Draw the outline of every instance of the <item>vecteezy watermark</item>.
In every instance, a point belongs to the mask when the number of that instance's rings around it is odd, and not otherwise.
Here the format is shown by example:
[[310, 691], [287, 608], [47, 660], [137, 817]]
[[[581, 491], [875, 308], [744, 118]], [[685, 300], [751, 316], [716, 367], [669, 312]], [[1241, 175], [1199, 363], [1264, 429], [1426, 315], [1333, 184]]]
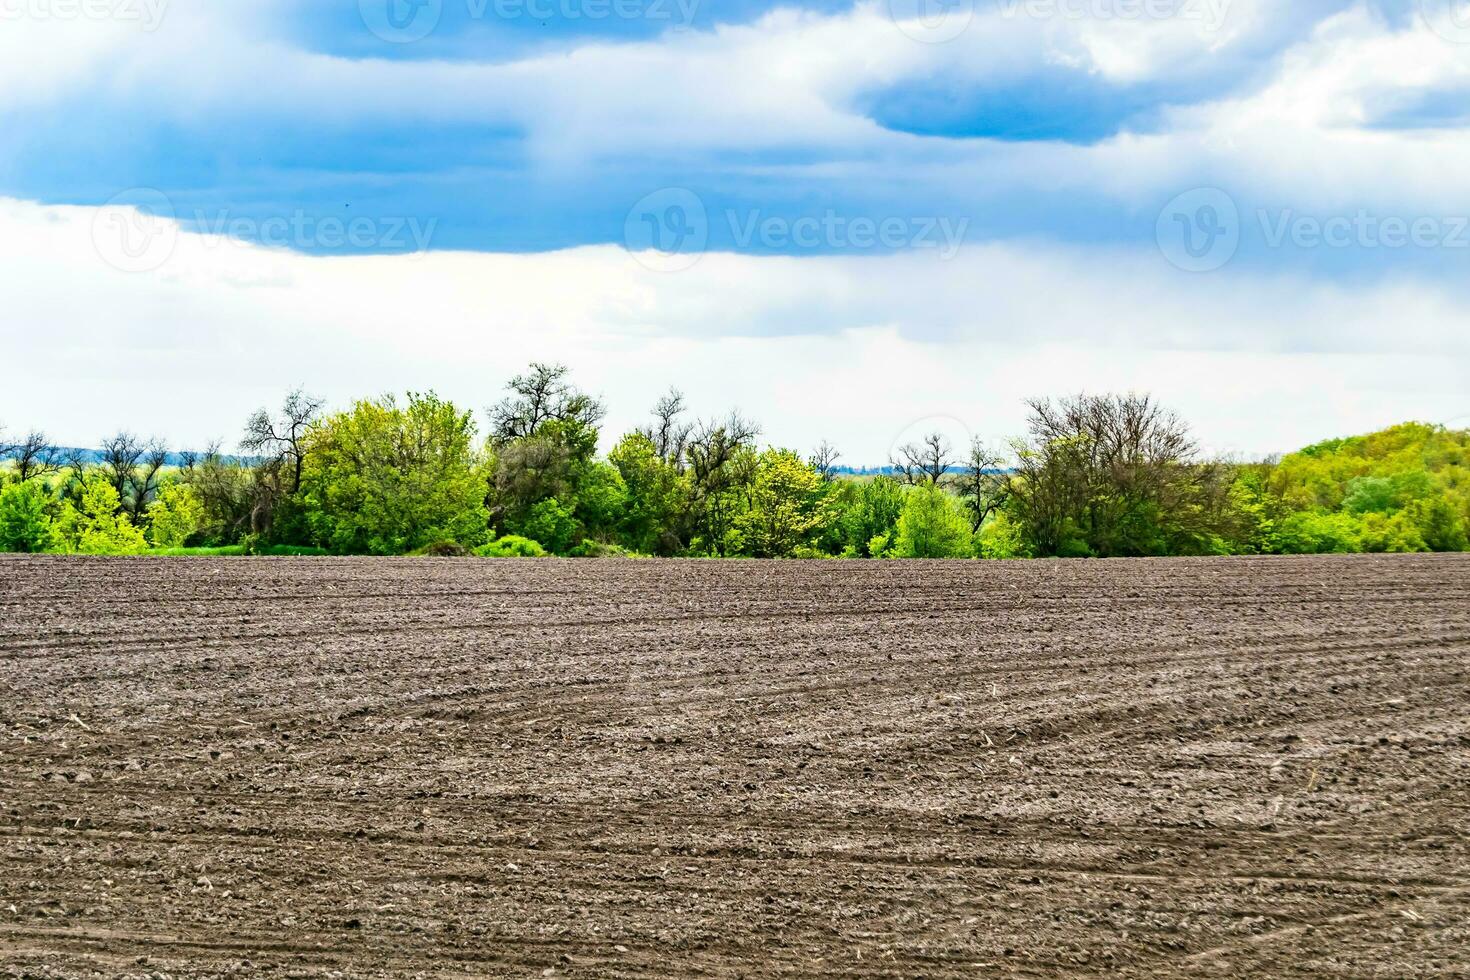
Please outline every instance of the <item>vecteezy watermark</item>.
[[[1323, 215], [1298, 212], [1295, 208], [1259, 208], [1253, 213], [1262, 246], [1271, 249], [1294, 248], [1300, 250], [1331, 249], [1347, 250], [1470, 249], [1470, 216], [1430, 215], [1408, 216], [1379, 214], [1364, 208], [1350, 214]], [[1226, 265], [1237, 253], [1245, 227], [1235, 200], [1219, 188], [1201, 188], [1179, 195], [1161, 210], [1156, 231], [1161, 252], [1176, 267], [1193, 272], [1213, 271]]]
[[1140, 22], [1177, 20], [1197, 23], [1207, 31], [1217, 31], [1225, 26], [1234, 0], [997, 0], [1002, 18], [1013, 19]]
[[685, 188], [664, 188], [644, 196], [627, 213], [624, 226], [624, 243], [629, 252], [645, 267], [658, 272], [676, 272], [688, 269], [695, 265], [708, 247], [710, 226], [708, 214], [702, 199], [692, 191]]
[[1180, 269], [1191, 272], [1209, 272], [1221, 268], [1233, 258], [1240, 244], [1241, 225], [1238, 207], [1229, 194], [1217, 188], [1198, 188], [1178, 195], [1161, 210], [1156, 225], [1156, 237], [1159, 248], [1166, 259]]
[[443, 0], [359, 0], [359, 12], [365, 26], [381, 40], [391, 43], [412, 43], [426, 38], [437, 28], [443, 13]]
[[114, 196], [95, 213], [91, 233], [96, 251], [107, 264], [123, 272], [138, 273], [159, 270], [169, 261], [178, 245], [182, 220], [187, 221], [205, 250], [227, 246], [276, 248], [298, 251], [340, 251], [422, 253], [428, 250], [438, 220], [413, 217], [358, 216], [351, 218], [315, 215], [302, 210], [270, 217], [233, 216], [226, 210], [211, 212], [199, 208], [185, 219], [179, 215], [168, 196], [154, 188], [134, 188]]
[[[725, 209], [719, 216], [732, 247], [741, 251], [786, 252], [842, 252], [932, 250], [944, 261], [953, 258], [962, 246], [971, 220], [944, 216], [846, 216], [830, 208], [819, 215], [792, 216], [764, 214], [760, 209]], [[711, 216], [699, 196], [686, 188], [667, 188], [645, 196], [625, 216], [624, 245], [642, 265], [660, 272], [682, 271], [693, 266], [708, 247], [711, 236]]]
[[232, 217], [228, 211], [208, 212], [198, 209], [193, 216], [193, 226], [202, 234], [204, 247], [215, 247], [223, 243], [244, 246], [260, 246], [301, 251], [338, 250], [421, 253], [427, 251], [438, 223], [437, 217], [425, 220], [412, 216], [358, 216], [350, 218], [316, 215], [299, 209], [288, 215]]
[[179, 230], [171, 200], [162, 192], [152, 188], [134, 188], [115, 195], [94, 213], [91, 232], [94, 248], [105, 262], [120, 271], [134, 273], [153, 271], [163, 266], [172, 255], [177, 245]]
[[1297, 248], [1376, 249], [1465, 249], [1470, 248], [1470, 216], [1422, 216], [1411, 218], [1399, 216], [1381, 216], [1362, 208], [1353, 215], [1321, 216], [1297, 213], [1290, 208], [1275, 210], [1260, 209], [1257, 213], [1266, 246], [1277, 249], [1288, 244]]
[[145, 32], [155, 32], [161, 24], [167, 11], [169, 0], [0, 0], [0, 21], [111, 21], [136, 24]]
[[374, 35], [389, 43], [410, 43], [423, 40], [436, 30], [444, 16], [446, 3], [461, 4], [466, 18], [472, 21], [497, 20], [509, 21], [591, 23], [643, 20], [681, 30], [692, 26], [701, 0], [359, 0], [359, 9], [363, 22]]
[[884, 0], [890, 18], [900, 31], [912, 39], [923, 43], [938, 44], [953, 40], [964, 34], [974, 19], [976, 11], [976, 0]]
[[1418, 0], [1420, 15], [1431, 30], [1448, 41], [1461, 44], [1470, 44], [1470, 0]]

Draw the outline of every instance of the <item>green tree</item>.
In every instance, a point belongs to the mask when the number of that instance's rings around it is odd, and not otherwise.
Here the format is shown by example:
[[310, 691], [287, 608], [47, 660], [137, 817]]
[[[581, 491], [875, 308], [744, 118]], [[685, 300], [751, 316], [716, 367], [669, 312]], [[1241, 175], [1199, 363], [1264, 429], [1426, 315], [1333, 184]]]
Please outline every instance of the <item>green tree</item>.
[[59, 549], [63, 543], [50, 512], [53, 502], [51, 495], [41, 480], [33, 480], [6, 486], [0, 490], [0, 552], [40, 553]]
[[619, 528], [622, 538], [633, 550], [646, 554], [674, 555], [684, 548], [682, 531], [689, 493], [688, 481], [675, 465], [660, 454], [654, 441], [646, 433], [636, 432], [624, 437], [609, 453], [609, 461], [618, 470], [626, 489], [625, 504]]
[[968, 518], [960, 502], [940, 486], [921, 484], [908, 489], [897, 526], [897, 535], [892, 548], [893, 558], [954, 558], [969, 557], [972, 552], [972, 533]]
[[205, 519], [205, 509], [202, 499], [191, 485], [180, 483], [170, 483], [164, 485], [148, 508], [148, 536], [153, 546], [161, 548], [182, 547], [199, 532]]
[[985, 523], [975, 537], [975, 552], [978, 557], [995, 560], [1022, 558], [1029, 557], [1022, 529], [1003, 509], [994, 513]]
[[759, 455], [750, 489], [747, 508], [735, 519], [734, 526], [742, 538], [745, 553], [754, 557], [787, 558], [812, 550], [834, 516], [826, 506], [826, 485], [820, 472], [793, 451], [770, 449]]
[[85, 554], [136, 554], [146, 550], [147, 542], [142, 531], [135, 527], [122, 511], [120, 497], [111, 482], [100, 474], [92, 473], [83, 480], [76, 503], [66, 501], [58, 525], [68, 551]]
[[579, 538], [580, 525], [577, 520], [572, 506], [562, 504], [553, 497], [533, 504], [521, 519], [511, 526], [515, 534], [538, 542], [554, 554], [566, 555]]
[[874, 553], [870, 546], [874, 538], [883, 537], [885, 549], [893, 535], [904, 504], [903, 487], [895, 480], [886, 476], [879, 476], [865, 482], [841, 484], [838, 497], [841, 513], [838, 521], [843, 545], [843, 554], [852, 557], [883, 557], [882, 552]]
[[628, 489], [621, 473], [615, 466], [605, 462], [594, 461], [587, 464], [578, 475], [573, 515], [581, 525], [581, 531], [600, 542], [607, 543], [613, 541], [617, 534], [628, 505]]
[[307, 522], [317, 543], [341, 554], [403, 554], [439, 541], [454, 541], [471, 548], [487, 540], [487, 517], [484, 507], [485, 476], [482, 459], [474, 447], [475, 425], [470, 414], [435, 396], [410, 393], [404, 406], [392, 396], [359, 402], [350, 410], [330, 416], [312, 428], [305, 441], [302, 477], [302, 499]]

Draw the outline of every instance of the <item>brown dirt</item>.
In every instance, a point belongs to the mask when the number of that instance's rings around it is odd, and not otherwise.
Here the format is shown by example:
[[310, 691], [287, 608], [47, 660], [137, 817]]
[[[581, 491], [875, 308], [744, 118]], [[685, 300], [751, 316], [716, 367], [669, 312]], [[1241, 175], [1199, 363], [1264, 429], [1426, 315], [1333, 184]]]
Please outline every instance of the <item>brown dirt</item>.
[[271, 559], [0, 559], [0, 976], [643, 976], [1466, 975], [1470, 961], [1470, 555], [1065, 563], [761, 563]]

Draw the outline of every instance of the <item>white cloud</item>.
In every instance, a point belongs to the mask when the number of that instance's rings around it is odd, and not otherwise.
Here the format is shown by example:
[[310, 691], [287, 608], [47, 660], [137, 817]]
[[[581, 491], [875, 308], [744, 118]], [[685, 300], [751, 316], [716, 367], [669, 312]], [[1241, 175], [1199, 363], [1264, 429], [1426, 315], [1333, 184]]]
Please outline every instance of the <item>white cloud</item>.
[[0, 421], [14, 428], [40, 424], [66, 442], [94, 443], [107, 429], [126, 427], [197, 445], [214, 436], [232, 437], [249, 411], [299, 383], [341, 402], [381, 391], [432, 388], [472, 408], [493, 402], [504, 379], [532, 359], [567, 361], [583, 384], [609, 398], [614, 431], [634, 425], [658, 391], [677, 383], [707, 415], [737, 404], [765, 422], [770, 440], [803, 448], [830, 437], [852, 462], [881, 462], [898, 433], [928, 416], [955, 417], [992, 439], [1018, 431], [1024, 397], [1080, 390], [1151, 389], [1182, 411], [1211, 447], [1258, 454], [1409, 418], [1448, 419], [1470, 413], [1463, 383], [1470, 361], [1465, 299], [1416, 282], [1350, 288], [1299, 280], [1181, 275], [1156, 256], [1016, 246], [973, 248], [947, 264], [919, 256], [768, 258], [715, 254], [679, 274], [651, 273], [618, 248], [595, 247], [538, 255], [435, 253], [419, 256], [320, 258], [183, 233], [160, 270], [129, 275], [104, 263], [94, 244], [95, 211], [0, 200], [0, 295], [6, 296], [6, 361], [27, 365], [0, 390]]

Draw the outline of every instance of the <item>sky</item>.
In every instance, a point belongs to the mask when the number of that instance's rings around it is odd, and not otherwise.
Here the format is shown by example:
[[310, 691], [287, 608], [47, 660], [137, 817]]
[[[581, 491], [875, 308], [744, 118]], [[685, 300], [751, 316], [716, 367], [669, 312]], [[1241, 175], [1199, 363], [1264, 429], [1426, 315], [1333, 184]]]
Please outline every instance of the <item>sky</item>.
[[0, 0], [0, 427], [44, 427], [56, 442], [89, 446], [122, 427], [182, 446], [236, 440], [247, 414], [300, 384], [338, 406], [385, 391], [430, 390], [481, 410], [529, 360], [566, 362], [581, 385], [608, 401], [610, 434], [640, 424], [659, 392], [678, 386], [702, 417], [738, 408], [762, 423], [766, 442], [807, 451], [829, 439], [850, 465], [882, 464], [894, 446], [927, 429], [1000, 442], [1023, 430], [1026, 398], [1079, 392], [1150, 390], [1188, 419], [1208, 451], [1254, 457], [1410, 419], [1470, 426], [1470, 0], [562, 0]]

